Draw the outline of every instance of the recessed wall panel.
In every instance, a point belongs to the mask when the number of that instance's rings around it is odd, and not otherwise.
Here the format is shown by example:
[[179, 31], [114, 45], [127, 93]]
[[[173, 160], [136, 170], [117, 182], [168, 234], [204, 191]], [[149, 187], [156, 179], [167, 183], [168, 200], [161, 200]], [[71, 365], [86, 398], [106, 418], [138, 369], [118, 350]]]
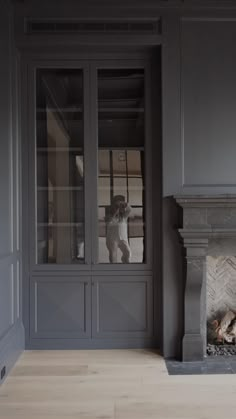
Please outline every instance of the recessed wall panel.
[[1, 132], [0, 155], [0, 192], [1, 196], [0, 211], [0, 230], [1, 234], [0, 241], [0, 254], [6, 254], [11, 252], [11, 225], [12, 221], [11, 216], [11, 158], [11, 144], [10, 119], [10, 87], [9, 89], [10, 81], [10, 74], [9, 67], [10, 63], [9, 46], [7, 35], [9, 32], [9, 23], [7, 19], [1, 21], [1, 39], [0, 44], [2, 57], [5, 57], [2, 60], [0, 73], [1, 77], [0, 92], [1, 90], [0, 99], [0, 103], [1, 115], [0, 120]]
[[202, 21], [190, 19], [182, 22], [182, 83], [181, 87], [182, 95], [182, 155], [183, 159], [182, 174], [184, 186], [233, 186], [236, 182], [236, 167], [235, 163], [236, 145], [235, 137], [236, 127], [235, 111], [236, 107], [236, 51], [235, 47], [236, 31], [235, 21], [225, 20], [206, 20]]
[[13, 283], [13, 272], [12, 265], [8, 265], [7, 263], [0, 263], [0, 306], [1, 310], [0, 323], [0, 340], [13, 324], [14, 322], [14, 297], [13, 292], [14, 294]]

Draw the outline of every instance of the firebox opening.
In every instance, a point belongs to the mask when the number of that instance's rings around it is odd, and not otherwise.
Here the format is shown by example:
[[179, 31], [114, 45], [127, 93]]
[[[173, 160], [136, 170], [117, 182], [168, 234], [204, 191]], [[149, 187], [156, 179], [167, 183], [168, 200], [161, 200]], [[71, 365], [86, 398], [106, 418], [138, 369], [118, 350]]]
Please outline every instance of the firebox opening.
[[236, 355], [236, 256], [221, 256], [215, 257], [211, 256], [207, 256], [207, 346], [206, 351], [208, 356], [217, 356], [221, 355], [226, 356]]

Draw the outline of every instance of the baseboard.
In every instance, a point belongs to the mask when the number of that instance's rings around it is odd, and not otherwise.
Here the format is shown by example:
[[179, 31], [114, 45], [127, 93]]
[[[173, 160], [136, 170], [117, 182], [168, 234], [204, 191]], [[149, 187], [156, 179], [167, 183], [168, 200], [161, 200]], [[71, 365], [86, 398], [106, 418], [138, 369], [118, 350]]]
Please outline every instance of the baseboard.
[[[22, 352], [23, 352], [25, 339], [24, 332], [24, 328], [22, 322], [18, 320], [15, 324], [0, 341], [0, 385], [3, 382], [16, 362]], [[1, 375], [3, 375], [2, 377], [1, 379]]]
[[153, 348], [154, 349], [158, 348], [157, 344], [153, 339], [149, 338], [141, 338], [125, 339], [112, 338], [108, 339], [32, 339], [26, 343], [26, 350], [66, 350], [75, 350], [80, 349], [84, 350], [95, 349], [149, 349]]

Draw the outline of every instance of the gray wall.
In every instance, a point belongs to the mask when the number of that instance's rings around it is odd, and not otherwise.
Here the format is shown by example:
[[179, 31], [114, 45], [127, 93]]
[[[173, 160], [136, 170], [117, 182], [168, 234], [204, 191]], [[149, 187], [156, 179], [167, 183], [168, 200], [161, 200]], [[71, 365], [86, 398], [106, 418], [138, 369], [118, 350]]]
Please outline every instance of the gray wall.
[[[176, 356], [180, 351], [183, 321], [184, 265], [184, 255], [175, 230], [181, 226], [181, 214], [172, 197], [176, 194], [211, 194], [236, 193], [236, 167], [235, 163], [236, 145], [235, 137], [236, 127], [235, 109], [236, 101], [236, 85], [235, 81], [236, 59], [235, 39], [236, 33], [236, 7], [235, 0], [187, 0], [183, 2], [179, 0], [161, 1], [133, 1], [107, 2], [103, 0], [98, 10], [92, 0], [83, 8], [83, 1], [71, 1], [64, 6], [62, 1], [43, 2], [33, 1], [18, 4], [16, 20], [17, 45], [24, 48], [30, 45], [34, 52], [36, 44], [39, 48], [42, 41], [37, 37], [29, 41], [22, 31], [24, 16], [39, 16], [57, 17], [62, 16], [95, 17], [147, 17], [162, 16], [163, 35], [159, 38], [162, 45], [162, 57], [163, 139], [162, 143], [163, 201], [163, 246], [162, 250], [163, 290], [162, 296], [163, 308], [163, 352], [166, 357]], [[2, 220], [6, 220], [8, 216], [5, 208], [6, 214], [1, 215]], [[78, 39], [73, 41], [75, 45], [82, 42]], [[170, 9], [176, 5], [182, 9]], [[44, 45], [48, 40], [44, 37]], [[5, 210], [1, 205], [1, 211]], [[4, 221], [4, 227], [8, 224]]]
[[181, 252], [181, 246], [174, 233], [177, 227], [181, 227], [181, 217], [177, 215], [180, 212], [169, 197], [176, 194], [228, 194], [236, 192], [236, 167], [235, 163], [236, 149], [236, 52], [235, 48], [236, 26], [236, 16], [235, 11], [221, 11], [221, 15], [216, 11], [197, 11], [185, 13], [185, 17], [181, 18], [174, 17], [166, 19], [164, 27], [165, 31], [163, 55], [163, 271], [164, 353], [166, 357], [178, 356], [182, 333], [184, 277], [184, 257], [180, 265], [179, 260]]
[[23, 328], [21, 320], [21, 304], [20, 300], [21, 284], [21, 265], [19, 231], [19, 204], [18, 200], [19, 194], [19, 155], [16, 112], [16, 58], [14, 54], [12, 38], [12, 16], [10, 8], [7, 1], [0, 0], [0, 49], [1, 55], [0, 78], [0, 188], [0, 194], [1, 198], [0, 203], [0, 371], [6, 366], [6, 375], [24, 347], [24, 337]]

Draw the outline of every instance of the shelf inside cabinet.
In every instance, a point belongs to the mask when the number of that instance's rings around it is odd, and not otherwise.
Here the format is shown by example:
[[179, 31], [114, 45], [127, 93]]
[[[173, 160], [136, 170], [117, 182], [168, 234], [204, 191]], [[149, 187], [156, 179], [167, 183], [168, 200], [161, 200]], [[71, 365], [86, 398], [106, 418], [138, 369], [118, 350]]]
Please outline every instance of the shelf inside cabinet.
[[83, 227], [84, 225], [84, 223], [80, 222], [78, 223], [37, 223], [37, 226], [40, 227], [70, 227], [68, 228], [73, 227]]
[[39, 191], [46, 191], [50, 190], [59, 191], [83, 191], [83, 186], [76, 186], [78, 187], [70, 186], [52, 186], [46, 187], [42, 186], [38, 186], [37, 189]]
[[117, 108], [109, 107], [99, 107], [98, 110], [100, 112], [106, 112], [113, 113], [111, 112], [118, 113], [122, 113], [120, 112], [127, 113], [131, 112], [134, 113], [142, 113], [144, 112], [144, 108], [142, 107], [138, 108], [140, 107], [135, 108], [135, 107], [130, 108], [122, 107]]
[[48, 108], [37, 108], [36, 111], [38, 113], [43, 113], [48, 111], [54, 113], [54, 112], [56, 113], [60, 112], [61, 113], [81, 113], [83, 112], [83, 108], [81, 107], [77, 107], [59, 108], [52, 108], [46, 107]]
[[71, 152], [80, 152], [80, 155], [83, 155], [83, 148], [81, 147], [37, 147], [37, 152]]

